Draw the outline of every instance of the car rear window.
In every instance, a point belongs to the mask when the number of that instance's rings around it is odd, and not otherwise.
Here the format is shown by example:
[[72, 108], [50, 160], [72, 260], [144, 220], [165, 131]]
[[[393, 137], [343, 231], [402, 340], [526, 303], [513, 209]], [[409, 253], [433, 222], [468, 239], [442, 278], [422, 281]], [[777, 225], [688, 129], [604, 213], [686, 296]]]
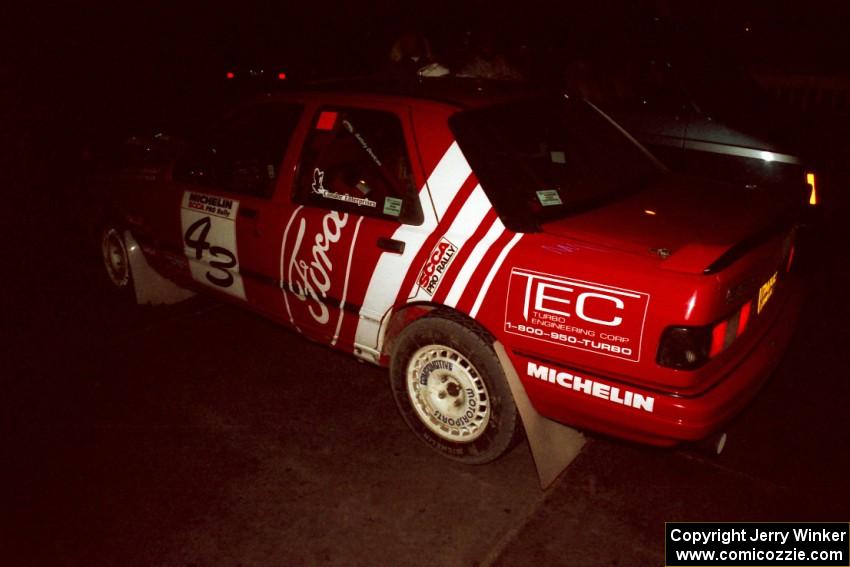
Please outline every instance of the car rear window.
[[463, 152], [505, 225], [512, 230], [526, 232], [537, 230], [540, 225], [626, 197], [641, 189], [663, 170], [652, 157], [605, 116], [586, 102], [565, 97], [543, 97], [463, 111], [451, 117], [450, 126]]

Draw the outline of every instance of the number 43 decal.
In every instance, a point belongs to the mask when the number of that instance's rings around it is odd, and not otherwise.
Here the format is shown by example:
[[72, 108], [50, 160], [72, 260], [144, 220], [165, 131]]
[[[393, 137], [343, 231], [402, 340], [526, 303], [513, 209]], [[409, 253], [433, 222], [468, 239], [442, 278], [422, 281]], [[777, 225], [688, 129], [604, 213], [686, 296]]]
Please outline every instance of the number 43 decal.
[[187, 190], [184, 194], [180, 213], [182, 237], [185, 254], [192, 277], [195, 281], [244, 300], [246, 299], [242, 278], [240, 274], [236, 234], [236, 220], [239, 204], [237, 200]]
[[234, 281], [234, 276], [229, 270], [237, 266], [237, 261], [233, 253], [225, 248], [211, 245], [207, 240], [211, 225], [211, 217], [203, 217], [189, 226], [184, 235], [184, 240], [186, 247], [195, 250], [195, 260], [201, 260], [205, 250], [209, 249], [210, 254], [215, 258], [209, 261], [209, 266], [220, 274], [216, 274], [212, 271], [207, 271], [205, 277], [211, 283], [220, 287], [230, 287]]

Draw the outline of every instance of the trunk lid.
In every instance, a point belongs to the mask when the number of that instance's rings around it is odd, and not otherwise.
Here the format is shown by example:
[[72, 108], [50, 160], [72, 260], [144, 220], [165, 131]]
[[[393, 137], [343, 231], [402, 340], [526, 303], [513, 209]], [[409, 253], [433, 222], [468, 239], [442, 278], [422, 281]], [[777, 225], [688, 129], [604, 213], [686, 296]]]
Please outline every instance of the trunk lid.
[[749, 249], [781, 231], [790, 229], [803, 202], [803, 189], [789, 187], [779, 192], [776, 187], [758, 187], [751, 189], [705, 180], [670, 175], [662, 178], [649, 188], [620, 201], [542, 225], [544, 232], [636, 254], [656, 256], [664, 260], [659, 267], [663, 269], [691, 273], [710, 273], [732, 262]]

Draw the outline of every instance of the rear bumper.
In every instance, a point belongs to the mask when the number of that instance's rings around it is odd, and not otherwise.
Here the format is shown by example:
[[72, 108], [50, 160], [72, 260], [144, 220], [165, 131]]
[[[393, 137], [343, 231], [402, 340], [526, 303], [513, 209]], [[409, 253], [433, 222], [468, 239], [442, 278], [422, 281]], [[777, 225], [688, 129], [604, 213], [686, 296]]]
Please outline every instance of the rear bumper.
[[520, 353], [511, 352], [510, 356], [534, 406], [543, 416], [577, 427], [653, 445], [668, 446], [681, 442], [700, 440], [716, 432], [750, 402], [777, 366], [793, 334], [801, 305], [800, 283], [788, 281], [787, 292], [773, 319], [745, 353], [720, 370], [725, 375], [709, 389], [697, 395], [682, 397], [615, 381], [603, 376], [571, 369], [568, 365], [538, 360]]

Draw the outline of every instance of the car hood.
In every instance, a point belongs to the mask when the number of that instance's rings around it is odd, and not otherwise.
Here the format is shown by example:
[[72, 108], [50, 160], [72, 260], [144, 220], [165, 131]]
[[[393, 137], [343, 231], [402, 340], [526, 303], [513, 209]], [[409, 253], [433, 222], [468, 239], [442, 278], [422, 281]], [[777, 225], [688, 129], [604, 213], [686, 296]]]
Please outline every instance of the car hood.
[[760, 237], [791, 226], [799, 210], [802, 199], [801, 192], [790, 188], [780, 191], [763, 188], [741, 191], [740, 187], [706, 180], [676, 176], [666, 176], [648, 188], [624, 200], [542, 225], [543, 232], [625, 252], [659, 257], [663, 269], [692, 273], [707, 273], [712, 265], [733, 249], [739, 251], [749, 243], [761, 242]]

